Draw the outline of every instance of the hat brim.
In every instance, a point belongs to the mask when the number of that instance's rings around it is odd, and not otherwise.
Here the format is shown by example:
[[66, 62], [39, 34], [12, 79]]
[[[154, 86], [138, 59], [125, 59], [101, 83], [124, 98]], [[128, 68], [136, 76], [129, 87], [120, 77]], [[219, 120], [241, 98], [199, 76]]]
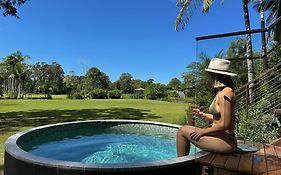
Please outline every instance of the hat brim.
[[235, 76], [237, 76], [237, 74], [229, 72], [222, 71], [210, 69], [205, 69], [205, 71], [215, 73], [226, 75]]

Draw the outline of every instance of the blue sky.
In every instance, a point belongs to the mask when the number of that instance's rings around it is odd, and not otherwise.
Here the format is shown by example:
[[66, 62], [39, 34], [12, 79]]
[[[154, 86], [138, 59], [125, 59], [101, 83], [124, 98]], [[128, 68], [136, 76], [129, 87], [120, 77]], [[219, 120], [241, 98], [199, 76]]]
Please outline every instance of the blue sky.
[[[122, 73], [130, 73], [134, 79], [140, 79], [145, 81], [151, 78], [156, 82], [166, 84], [173, 78], [179, 78], [181, 81], [182, 74], [187, 70], [186, 66], [192, 62], [197, 60], [196, 55], [196, 42], [195, 38], [199, 36], [245, 30], [242, 5], [242, 0], [226, 0], [223, 5], [219, 1], [215, 1], [208, 14], [201, 13], [201, 7], [196, 10], [191, 20], [183, 31], [175, 31], [175, 21], [180, 8], [176, 6], [176, 0], [81, 0], [77, 1], [63, 0], [31, 0], [18, 9], [20, 18], [8, 17], [0, 16], [0, 33], [1, 37], [0, 48], [0, 59], [19, 50], [25, 55], [29, 55], [31, 58], [28, 63], [33, 64], [37, 62], [45, 62], [50, 64], [54, 61], [61, 64], [66, 74], [73, 69], [77, 75], [83, 75], [90, 67], [97, 67], [103, 72], [107, 74], [112, 82], [117, 81]], [[210, 41], [205, 47], [203, 42], [198, 43], [199, 51], [210, 50], [217, 52], [220, 51], [215, 47], [219, 42]], [[259, 28], [259, 15], [250, 7], [251, 25], [252, 29]]]

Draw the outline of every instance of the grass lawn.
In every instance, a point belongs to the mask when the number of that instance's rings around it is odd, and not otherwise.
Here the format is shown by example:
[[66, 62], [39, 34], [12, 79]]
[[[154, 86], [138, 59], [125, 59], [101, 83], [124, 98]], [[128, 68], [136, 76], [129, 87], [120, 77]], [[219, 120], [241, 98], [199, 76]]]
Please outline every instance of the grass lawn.
[[113, 100], [109, 99], [103, 100], [70, 100], [66, 99], [62, 96], [54, 96], [54, 99], [50, 100], [31, 99], [29, 100], [0, 100], [0, 174], [3, 169], [4, 157], [4, 143], [7, 138], [16, 132], [25, 130], [34, 127], [49, 124], [73, 121], [104, 119], [123, 119], [142, 120], [155, 121], [176, 124], [184, 124], [186, 115], [185, 111], [188, 106], [186, 103], [172, 103], [160, 101], [129, 99], [123, 99]]

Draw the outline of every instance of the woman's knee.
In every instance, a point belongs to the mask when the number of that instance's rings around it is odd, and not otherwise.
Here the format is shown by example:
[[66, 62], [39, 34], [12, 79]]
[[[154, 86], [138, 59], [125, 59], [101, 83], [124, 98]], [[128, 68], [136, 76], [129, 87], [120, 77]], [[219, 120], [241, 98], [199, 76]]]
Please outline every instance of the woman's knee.
[[194, 130], [194, 127], [193, 126], [185, 125], [183, 126], [182, 126], [178, 129], [177, 134], [178, 135], [182, 136], [189, 137], [189, 136], [192, 131], [193, 128]]

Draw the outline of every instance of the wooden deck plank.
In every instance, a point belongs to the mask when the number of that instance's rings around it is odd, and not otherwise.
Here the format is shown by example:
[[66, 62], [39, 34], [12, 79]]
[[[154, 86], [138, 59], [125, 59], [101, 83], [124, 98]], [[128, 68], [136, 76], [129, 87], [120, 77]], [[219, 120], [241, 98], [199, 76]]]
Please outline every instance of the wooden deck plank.
[[271, 171], [277, 170], [281, 168], [281, 166], [279, 162], [278, 157], [275, 150], [274, 145], [271, 145], [265, 144], [265, 148], [266, 160], [268, 172]]
[[212, 162], [216, 155], [217, 154], [211, 153], [210, 153], [205, 156], [199, 158], [195, 160], [195, 162], [205, 165], [211, 165]]
[[265, 154], [264, 145], [261, 143], [254, 143], [254, 147], [255, 145], [258, 149], [258, 150], [255, 154], [254, 152], [253, 165], [253, 174], [256, 175], [261, 174], [267, 172], [267, 168], [266, 163]]
[[225, 169], [225, 163], [228, 158], [228, 154], [217, 154], [213, 160], [211, 164], [212, 167], [221, 168]]
[[[281, 175], [281, 170], [273, 170], [275, 171], [271, 171], [266, 174], [267, 175]], [[263, 175], [264, 175], [264, 174], [263, 173]]]
[[281, 147], [279, 146], [274, 145], [274, 147], [276, 154], [278, 158], [278, 163], [279, 161], [277, 168], [278, 170], [275, 172], [279, 175], [281, 174]]
[[240, 152], [236, 152], [234, 153], [229, 155], [225, 163], [225, 169], [228, 169], [233, 171], [237, 171], [238, 169], [239, 161], [240, 163], [241, 154]]
[[[238, 167], [238, 171], [244, 173], [252, 174], [253, 170], [253, 157], [254, 153], [252, 152], [244, 152], [246, 153], [242, 153], [241, 156], [240, 161]], [[251, 142], [246, 141], [245, 144], [253, 145], [253, 143]]]

